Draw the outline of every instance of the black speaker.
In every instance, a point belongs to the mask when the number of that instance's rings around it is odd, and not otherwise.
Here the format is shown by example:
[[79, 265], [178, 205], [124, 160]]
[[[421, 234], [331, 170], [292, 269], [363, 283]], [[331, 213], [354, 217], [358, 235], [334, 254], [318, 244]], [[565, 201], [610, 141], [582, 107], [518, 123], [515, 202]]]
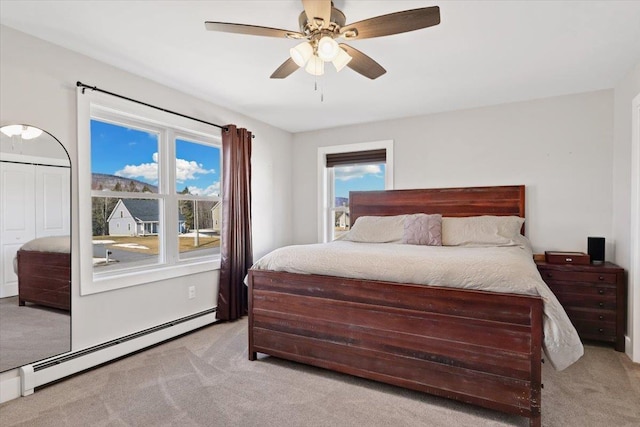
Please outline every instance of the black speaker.
[[601, 237], [588, 237], [588, 253], [593, 264], [600, 264], [604, 263], [605, 257], [605, 238]]

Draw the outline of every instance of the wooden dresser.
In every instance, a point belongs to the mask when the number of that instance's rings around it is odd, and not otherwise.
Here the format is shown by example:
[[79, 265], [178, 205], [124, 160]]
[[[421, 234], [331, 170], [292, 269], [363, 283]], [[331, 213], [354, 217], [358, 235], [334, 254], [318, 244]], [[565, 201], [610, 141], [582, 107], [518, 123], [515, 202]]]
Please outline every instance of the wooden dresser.
[[550, 264], [543, 261], [536, 261], [537, 267], [543, 279], [549, 286], [563, 306], [581, 338], [615, 343], [616, 351], [624, 352], [625, 348], [624, 336], [626, 324], [627, 294], [627, 287], [624, 269], [614, 264], [608, 262], [598, 265], [576, 265]]

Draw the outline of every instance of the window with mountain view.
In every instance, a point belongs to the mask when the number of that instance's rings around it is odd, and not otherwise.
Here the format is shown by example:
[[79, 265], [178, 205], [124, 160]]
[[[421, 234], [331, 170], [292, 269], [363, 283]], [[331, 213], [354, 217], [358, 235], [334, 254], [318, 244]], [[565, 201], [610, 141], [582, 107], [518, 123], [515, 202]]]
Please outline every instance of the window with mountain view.
[[128, 119], [115, 120], [92, 117], [90, 125], [91, 145], [91, 211], [93, 259], [94, 274], [102, 275], [127, 270], [138, 270], [160, 265], [171, 265], [181, 261], [218, 256], [220, 245], [220, 147], [194, 135]]

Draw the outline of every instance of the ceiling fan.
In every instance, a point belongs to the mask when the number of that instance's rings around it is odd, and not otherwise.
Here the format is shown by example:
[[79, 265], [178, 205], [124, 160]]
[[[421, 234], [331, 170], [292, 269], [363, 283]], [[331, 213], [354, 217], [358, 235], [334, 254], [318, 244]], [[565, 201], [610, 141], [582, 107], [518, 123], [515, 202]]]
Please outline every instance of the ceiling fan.
[[347, 41], [386, 36], [420, 29], [440, 24], [440, 14], [438, 6], [414, 9], [383, 15], [346, 25], [346, 17], [339, 9], [335, 8], [331, 0], [302, 0], [304, 10], [299, 16], [299, 32], [267, 27], [233, 23], [205, 21], [206, 30], [262, 36], [305, 40], [290, 50], [290, 56], [270, 77], [276, 79], [281, 79], [287, 77], [299, 68], [304, 67], [307, 72], [314, 75], [323, 75], [325, 62], [332, 62], [338, 72], [346, 66], [368, 78], [375, 79], [386, 73], [385, 69], [373, 59], [356, 49], [344, 43], [338, 43], [335, 39], [343, 39]]

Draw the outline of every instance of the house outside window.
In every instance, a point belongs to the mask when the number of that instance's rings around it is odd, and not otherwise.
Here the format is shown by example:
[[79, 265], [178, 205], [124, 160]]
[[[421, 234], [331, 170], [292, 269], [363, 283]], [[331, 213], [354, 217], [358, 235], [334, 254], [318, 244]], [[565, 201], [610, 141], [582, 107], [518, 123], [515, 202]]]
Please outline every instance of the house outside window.
[[87, 294], [219, 268], [220, 236], [215, 207], [220, 205], [221, 139], [209, 127], [181, 118], [175, 119], [166, 114], [118, 100], [111, 100], [95, 94], [79, 95], [79, 139], [88, 141], [79, 144], [80, 208], [81, 230], [81, 294]]
[[349, 196], [349, 191], [369, 191], [393, 189], [393, 141], [378, 141], [374, 142], [325, 147], [319, 147], [318, 152], [319, 212], [318, 216], [319, 230], [319, 241], [323, 242], [332, 241], [350, 229]]

